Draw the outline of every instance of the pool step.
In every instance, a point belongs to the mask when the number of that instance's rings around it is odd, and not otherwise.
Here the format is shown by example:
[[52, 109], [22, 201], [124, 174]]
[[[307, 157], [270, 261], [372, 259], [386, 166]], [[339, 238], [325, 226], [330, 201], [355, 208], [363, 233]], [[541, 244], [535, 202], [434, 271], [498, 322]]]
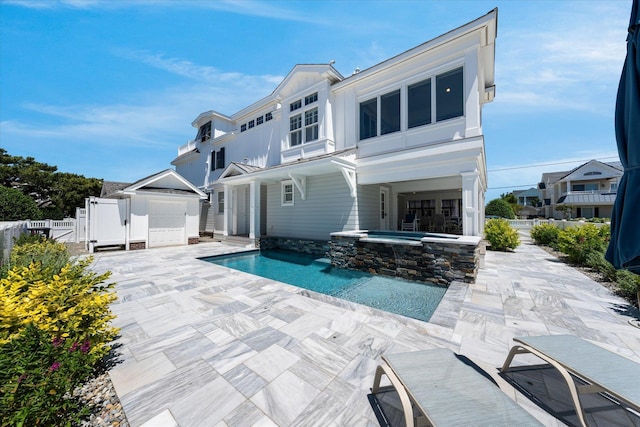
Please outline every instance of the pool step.
[[222, 236], [220, 240], [226, 244], [230, 244], [236, 246], [250, 247], [254, 247], [255, 243], [254, 244], [254, 239], [251, 239], [245, 236]]

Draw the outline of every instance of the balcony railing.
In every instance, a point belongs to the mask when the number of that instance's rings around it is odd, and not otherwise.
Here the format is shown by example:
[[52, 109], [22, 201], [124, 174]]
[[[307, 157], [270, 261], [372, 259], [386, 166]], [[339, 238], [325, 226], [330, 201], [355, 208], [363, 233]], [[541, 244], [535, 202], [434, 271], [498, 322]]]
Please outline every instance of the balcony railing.
[[573, 191], [563, 192], [562, 191], [561, 196], [573, 195], [590, 194], [615, 194], [617, 193], [617, 189], [610, 189], [608, 190], [593, 190], [577, 191]]
[[189, 152], [194, 150], [196, 147], [196, 142], [195, 140], [191, 140], [184, 144], [178, 148], [178, 156]]

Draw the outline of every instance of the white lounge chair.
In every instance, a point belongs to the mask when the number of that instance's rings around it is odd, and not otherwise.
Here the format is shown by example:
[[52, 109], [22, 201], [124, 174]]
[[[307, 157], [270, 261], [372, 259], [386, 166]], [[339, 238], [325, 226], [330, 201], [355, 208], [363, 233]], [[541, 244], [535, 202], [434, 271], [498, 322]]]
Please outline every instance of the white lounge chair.
[[[571, 335], [551, 335], [513, 338], [516, 343], [512, 348], [502, 368], [502, 372], [508, 371], [515, 355], [526, 353], [532, 353], [551, 365], [558, 370], [565, 380], [569, 388], [578, 418], [583, 426], [587, 426], [586, 417], [580, 401], [580, 395], [604, 392], [624, 406], [640, 413], [640, 364], [611, 352], [603, 348]], [[576, 385], [571, 375], [576, 376], [589, 385]]]
[[373, 395], [388, 388], [379, 386], [383, 374], [387, 376], [400, 397], [407, 426], [414, 427], [413, 405], [425, 416], [418, 419], [419, 424], [425, 418], [432, 426], [507, 426], [512, 427], [541, 426], [541, 423], [506, 395], [493, 383], [473, 368], [463, 362], [451, 351], [446, 348], [413, 352], [384, 355], [381, 363], [377, 368], [372, 389]]

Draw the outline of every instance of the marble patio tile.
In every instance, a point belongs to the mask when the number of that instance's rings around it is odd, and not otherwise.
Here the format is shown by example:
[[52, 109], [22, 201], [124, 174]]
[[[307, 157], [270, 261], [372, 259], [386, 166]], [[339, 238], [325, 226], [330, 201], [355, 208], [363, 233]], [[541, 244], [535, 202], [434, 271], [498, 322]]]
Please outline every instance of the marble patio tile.
[[172, 330], [166, 331], [167, 324], [165, 324], [165, 333], [157, 336], [153, 336], [149, 339], [128, 346], [131, 351], [138, 360], [144, 359], [154, 354], [158, 353], [171, 346], [177, 345], [189, 340], [196, 335], [198, 335], [197, 331], [189, 325], [181, 326]]
[[176, 370], [176, 366], [168, 359], [164, 353], [160, 352], [142, 360], [130, 362], [125, 365], [119, 365], [113, 368], [109, 371], [109, 375], [119, 395], [125, 395], [148, 384], [161, 379], [168, 374]]
[[264, 413], [250, 401], [246, 400], [225, 416], [224, 421], [226, 426], [231, 427], [241, 427], [252, 426], [261, 421], [262, 418], [265, 417]]
[[169, 410], [165, 410], [160, 413], [141, 425], [140, 427], [181, 427], [177, 423]]
[[305, 409], [316, 397], [321, 392], [313, 386], [292, 373], [285, 371], [285, 372], [249, 399], [278, 425], [287, 426], [291, 424]]
[[302, 340], [320, 328], [329, 326], [330, 322], [327, 318], [319, 316], [312, 312], [308, 312], [278, 330], [284, 333], [290, 335], [300, 340]]
[[343, 403], [334, 396], [325, 392], [321, 392], [305, 409], [290, 425], [293, 427], [321, 427], [334, 425], [334, 421], [342, 412], [345, 408]]
[[[357, 389], [368, 391], [372, 385], [374, 376], [378, 363], [375, 359], [364, 356], [356, 356], [356, 358], [349, 363], [339, 374], [338, 378], [347, 382]], [[336, 382], [335, 379], [332, 384]]]
[[241, 338], [240, 340], [256, 351], [262, 351], [274, 344], [281, 344], [282, 347], [286, 347], [287, 343], [296, 339], [280, 331], [269, 326], [264, 327], [248, 333]]
[[298, 362], [291, 366], [288, 370], [303, 380], [320, 390], [324, 389], [335, 377], [335, 375], [331, 374], [302, 357]]
[[300, 360], [300, 356], [290, 352], [277, 345], [273, 345], [265, 350], [246, 360], [243, 364], [269, 382], [273, 380], [299, 360]]
[[320, 337], [313, 335], [303, 340], [291, 349], [292, 352], [307, 360], [331, 374], [336, 375], [355, 357], [357, 353], [349, 349], [344, 348]]
[[382, 336], [375, 330], [366, 326], [368, 325], [364, 325], [344, 342], [339, 344], [360, 354], [373, 359], [377, 358], [388, 349], [391, 340], [390, 340], [388, 336]]
[[263, 415], [260, 419], [250, 426], [253, 427], [279, 427], [278, 425], [274, 423], [275, 422], [265, 415]]
[[120, 329], [120, 341], [124, 343], [125, 341], [128, 345], [132, 344], [149, 339], [150, 337], [138, 323], [134, 321], [130, 323], [123, 324], [121, 323], [123, 319], [119, 319], [118, 326]]
[[216, 344], [206, 337], [205, 335], [197, 334], [192, 337], [192, 338], [178, 344], [168, 347], [163, 352], [176, 367], [181, 367], [189, 364], [196, 359], [201, 359], [205, 355], [214, 352], [217, 348]]
[[227, 345], [219, 348], [208, 354], [204, 357], [205, 361], [219, 373], [223, 374], [257, 354], [257, 352], [242, 342], [234, 341]]
[[235, 313], [225, 317], [215, 320], [214, 323], [219, 327], [235, 337], [240, 338], [248, 333], [259, 329], [263, 327], [261, 323], [255, 320], [243, 313]]
[[159, 379], [140, 388], [123, 395], [118, 393], [128, 420], [132, 426], [137, 426], [163, 411], [169, 408], [170, 404], [174, 402], [177, 396], [182, 396], [189, 394], [191, 390], [199, 388], [214, 381], [219, 375], [206, 363], [202, 361], [197, 361], [190, 365], [173, 371]]
[[247, 399], [240, 393], [222, 377], [219, 377], [201, 387], [192, 387], [191, 393], [185, 395], [180, 399], [176, 399], [170, 406], [171, 411], [181, 427], [198, 427], [203, 425], [203, 422], [210, 425], [221, 421], [232, 411], [242, 404]]
[[210, 340], [220, 347], [225, 346], [233, 342], [236, 338], [225, 330], [220, 328], [210, 322], [209, 325], [211, 329], [207, 332], [205, 334], [209, 340]]
[[246, 397], [249, 398], [265, 386], [267, 385], [267, 382], [261, 377], [243, 364], [241, 364], [223, 374], [224, 378]]

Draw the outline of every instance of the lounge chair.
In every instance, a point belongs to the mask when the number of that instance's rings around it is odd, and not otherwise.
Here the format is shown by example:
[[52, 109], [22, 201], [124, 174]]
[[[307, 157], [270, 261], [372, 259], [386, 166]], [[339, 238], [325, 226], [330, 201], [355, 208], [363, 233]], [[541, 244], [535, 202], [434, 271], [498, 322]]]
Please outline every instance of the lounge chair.
[[[425, 419], [433, 426], [464, 426], [475, 425], [498, 426], [539, 426], [543, 425], [506, 395], [493, 383], [473, 368], [462, 361], [458, 356], [448, 349], [436, 349], [414, 352], [384, 355], [376, 371], [372, 391], [373, 395], [388, 388], [395, 388], [401, 400], [407, 427], [414, 427], [413, 404], [424, 416], [417, 417], [419, 424]], [[380, 382], [383, 374], [387, 376], [393, 386], [380, 388]]]
[[401, 225], [401, 231], [417, 231], [418, 229], [418, 218], [412, 213], [407, 213]]
[[[571, 335], [551, 335], [514, 338], [516, 344], [512, 348], [502, 368], [502, 372], [508, 371], [515, 355], [526, 353], [531, 353], [548, 363], [558, 370], [565, 380], [569, 388], [578, 418], [583, 426], [587, 426], [585, 414], [580, 402], [580, 395], [605, 392], [608, 396], [619, 402], [621, 406], [640, 412], [640, 364], [611, 352], [603, 348]], [[576, 385], [571, 375], [577, 376], [588, 385]]]

